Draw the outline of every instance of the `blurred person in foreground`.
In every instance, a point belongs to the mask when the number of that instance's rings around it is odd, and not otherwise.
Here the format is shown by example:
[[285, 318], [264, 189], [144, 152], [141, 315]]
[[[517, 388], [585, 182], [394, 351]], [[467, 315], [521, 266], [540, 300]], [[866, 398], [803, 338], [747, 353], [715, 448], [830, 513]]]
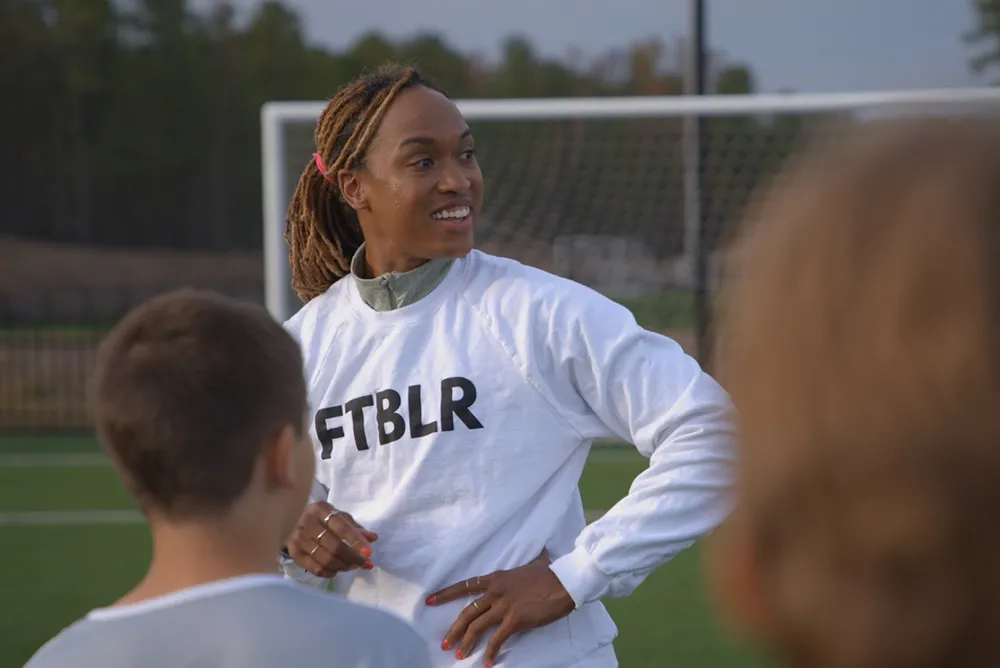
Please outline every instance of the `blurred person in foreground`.
[[879, 122], [810, 152], [784, 175], [746, 223], [734, 247], [732, 279], [719, 340], [720, 373], [740, 413], [742, 430], [738, 510], [708, 551], [718, 597], [735, 626], [758, 640], [787, 666], [798, 668], [975, 668], [1000, 665], [1000, 125], [991, 120], [924, 120]]
[[[675, 341], [640, 327], [626, 308], [582, 285], [508, 259], [472, 250], [485, 190], [472, 131], [453, 100], [411, 68], [389, 66], [361, 77], [336, 93], [317, 122], [315, 158], [306, 165], [289, 208], [287, 226], [293, 286], [306, 305], [285, 324], [303, 346], [314, 416], [311, 432], [320, 461], [317, 478], [323, 489], [306, 511], [288, 546], [284, 564], [292, 577], [335, 577], [346, 597], [392, 611], [414, 624], [431, 646], [435, 666], [500, 665], [516, 668], [609, 668], [618, 664], [612, 644], [617, 630], [600, 599], [628, 595], [653, 571], [716, 527], [730, 511], [735, 429], [729, 396]], [[578, 486], [594, 438], [626, 440], [651, 461], [622, 500], [588, 526]]]
[[46, 644], [27, 664], [29, 668], [153, 668], [172, 666], [211, 666], [215, 668], [282, 668], [292, 666], [362, 668], [429, 667], [426, 645], [411, 627], [391, 615], [300, 587], [275, 572], [275, 554], [301, 514], [314, 481], [315, 457], [306, 434], [307, 401], [300, 350], [294, 340], [260, 307], [204, 292], [184, 290], [155, 298], [129, 313], [102, 342], [92, 389], [98, 435], [121, 478], [149, 521], [154, 553], [145, 579], [112, 606], [94, 610]]

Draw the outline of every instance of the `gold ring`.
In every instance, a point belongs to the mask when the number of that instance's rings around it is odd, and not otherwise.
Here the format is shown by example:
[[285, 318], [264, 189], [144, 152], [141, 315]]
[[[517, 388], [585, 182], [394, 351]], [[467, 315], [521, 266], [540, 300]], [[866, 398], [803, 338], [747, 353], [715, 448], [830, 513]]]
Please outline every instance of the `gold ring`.
[[481, 613], [483, 611], [479, 608], [478, 601], [479, 600], [475, 600], [474, 599], [473, 604], [477, 611]]
[[312, 557], [316, 551], [320, 548], [320, 544], [316, 544], [309, 553], [309, 556]]
[[338, 510], [334, 510], [325, 517], [322, 523], [326, 525], [328, 521], [334, 517], [344, 513]]
[[318, 544], [322, 538], [324, 536], [328, 533], [329, 529], [325, 527], [315, 538], [315, 540]]

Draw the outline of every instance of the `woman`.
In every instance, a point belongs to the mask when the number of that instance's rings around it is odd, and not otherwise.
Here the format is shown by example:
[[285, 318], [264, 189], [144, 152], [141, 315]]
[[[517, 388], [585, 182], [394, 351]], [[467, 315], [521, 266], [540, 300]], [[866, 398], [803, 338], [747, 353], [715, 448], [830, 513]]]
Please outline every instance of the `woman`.
[[[727, 514], [734, 450], [733, 422], [727, 394], [672, 340], [640, 328], [626, 309], [580, 285], [508, 260], [473, 251], [473, 233], [482, 204], [483, 182], [470, 129], [453, 101], [412, 69], [389, 66], [340, 90], [320, 118], [316, 133], [317, 152], [301, 176], [286, 221], [294, 287], [306, 304], [286, 325], [302, 344], [309, 383], [321, 493], [307, 510], [287, 549], [290, 558], [314, 576], [337, 579], [349, 598], [393, 611], [413, 623], [435, 647], [436, 666], [448, 666], [473, 657], [487, 665], [608, 667], [617, 665], [611, 643], [617, 630], [598, 599], [629, 594], [652, 571], [717, 526]], [[626, 498], [587, 528], [577, 485], [593, 439], [613, 437], [632, 442], [651, 461]]]

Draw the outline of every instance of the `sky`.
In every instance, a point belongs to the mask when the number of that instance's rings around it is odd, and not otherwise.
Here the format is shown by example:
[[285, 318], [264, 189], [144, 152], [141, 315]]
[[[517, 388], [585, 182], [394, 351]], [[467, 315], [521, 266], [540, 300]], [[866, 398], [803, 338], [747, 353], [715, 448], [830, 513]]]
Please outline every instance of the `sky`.
[[[711, 47], [752, 66], [760, 92], [791, 90], [825, 92], [936, 87], [961, 87], [986, 83], [969, 72], [968, 61], [974, 49], [962, 43], [962, 35], [974, 26], [972, 0], [707, 0], [707, 40]], [[503, 37], [513, 34], [525, 35], [544, 55], [564, 57], [575, 47], [587, 57], [655, 35], [668, 43], [687, 34], [689, 0], [395, 0], [283, 0], [300, 14], [309, 41], [341, 49], [368, 30], [377, 29], [391, 36], [407, 36], [424, 29], [438, 32], [454, 47], [496, 58]], [[233, 0], [244, 12], [256, 6], [259, 0]]]

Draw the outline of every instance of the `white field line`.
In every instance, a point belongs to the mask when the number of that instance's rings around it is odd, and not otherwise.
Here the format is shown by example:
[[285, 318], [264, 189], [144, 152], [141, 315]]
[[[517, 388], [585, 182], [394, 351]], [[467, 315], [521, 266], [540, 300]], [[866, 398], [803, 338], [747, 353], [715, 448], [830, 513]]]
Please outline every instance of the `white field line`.
[[141, 524], [145, 521], [139, 512], [132, 510], [87, 510], [73, 511], [53, 510], [51, 511], [0, 511], [0, 527], [19, 526], [91, 526], [104, 525], [119, 526]]
[[[21, 468], [98, 468], [107, 467], [112, 464], [103, 453], [14, 453], [0, 454], [0, 469]], [[632, 447], [601, 447], [593, 449], [589, 456], [589, 460], [599, 463], [629, 463], [641, 461], [640, 457]]]
[[[25, 527], [54, 526], [126, 526], [142, 524], [146, 521], [139, 512], [132, 510], [86, 510], [74, 511], [52, 510], [50, 511], [0, 511], [0, 527], [20, 526]], [[585, 514], [588, 522], [592, 522], [602, 516], [607, 511], [599, 510], [587, 510]]]

